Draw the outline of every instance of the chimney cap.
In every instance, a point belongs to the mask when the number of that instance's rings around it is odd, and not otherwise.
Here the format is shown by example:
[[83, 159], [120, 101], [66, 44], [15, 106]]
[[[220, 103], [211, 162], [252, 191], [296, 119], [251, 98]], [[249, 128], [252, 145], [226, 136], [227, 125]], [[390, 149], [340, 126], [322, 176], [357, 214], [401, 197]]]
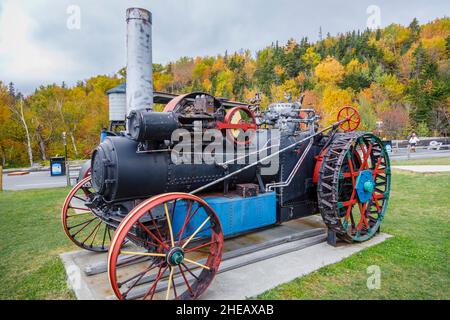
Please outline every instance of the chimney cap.
[[126, 12], [126, 19], [127, 21], [131, 19], [139, 19], [144, 20], [150, 23], [152, 23], [152, 16], [151, 12], [145, 9], [141, 8], [128, 8]]

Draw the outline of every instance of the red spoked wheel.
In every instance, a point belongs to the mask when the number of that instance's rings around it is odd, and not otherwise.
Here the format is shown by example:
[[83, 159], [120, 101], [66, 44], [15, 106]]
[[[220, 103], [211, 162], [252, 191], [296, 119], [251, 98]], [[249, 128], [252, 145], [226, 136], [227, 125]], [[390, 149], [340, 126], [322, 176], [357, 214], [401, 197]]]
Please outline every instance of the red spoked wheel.
[[354, 108], [349, 106], [344, 106], [339, 112], [337, 117], [337, 121], [339, 122], [343, 121], [339, 126], [343, 131], [347, 132], [351, 132], [356, 130], [359, 126], [361, 121], [359, 112]]
[[[182, 193], [169, 193], [156, 196], [146, 200], [133, 209], [121, 223], [114, 234], [108, 257], [108, 272], [111, 286], [118, 299], [167, 300], [172, 299], [187, 300], [196, 299], [205, 291], [212, 281], [220, 265], [223, 247], [223, 236], [220, 221], [211, 207], [202, 199], [194, 195]], [[118, 267], [118, 262], [126, 257], [146, 257], [145, 261], [126, 270]], [[124, 244], [127, 237], [131, 242]]]
[[88, 176], [74, 186], [66, 198], [62, 210], [62, 222], [64, 230], [69, 239], [75, 244], [80, 247], [87, 250], [97, 252], [104, 252], [108, 251], [109, 245], [112, 238], [112, 233], [110, 227], [98, 217], [85, 205], [93, 191], [91, 183], [91, 177]]
[[390, 189], [390, 181], [391, 175], [389, 157], [381, 140], [372, 134], [368, 133], [338, 133], [334, 138], [324, 155], [320, 170], [317, 190], [319, 206], [323, 219], [329, 229], [333, 230], [342, 240], [360, 242], [368, 240], [376, 234], [385, 216], [388, 204]]
[[253, 112], [247, 107], [239, 106], [240, 107], [235, 107], [228, 111], [226, 115], [223, 123], [218, 123], [218, 128], [221, 130], [226, 130], [228, 139], [234, 143], [239, 144], [249, 144], [255, 136], [255, 131], [257, 128], [257, 124], [255, 116]]

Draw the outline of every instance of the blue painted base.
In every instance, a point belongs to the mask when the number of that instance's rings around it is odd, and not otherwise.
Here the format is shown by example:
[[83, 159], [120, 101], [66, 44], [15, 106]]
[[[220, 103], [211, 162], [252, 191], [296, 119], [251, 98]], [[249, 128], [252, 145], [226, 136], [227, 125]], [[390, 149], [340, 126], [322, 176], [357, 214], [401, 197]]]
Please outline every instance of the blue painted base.
[[[221, 224], [224, 236], [227, 237], [275, 224], [277, 222], [276, 217], [276, 196], [275, 192], [271, 192], [257, 195], [259, 196], [244, 198], [237, 196], [230, 197], [216, 196], [208, 196], [203, 198], [213, 209], [219, 217]], [[187, 208], [187, 203], [177, 203], [173, 224], [173, 228], [175, 234], [181, 229]], [[185, 232], [185, 236], [193, 233], [206, 218], [206, 214], [202, 208], [194, 217]], [[207, 230], [199, 233], [199, 236], [206, 236], [211, 232]], [[204, 227], [206, 230], [209, 226], [208, 222]], [[195, 206], [192, 210], [196, 210]]]

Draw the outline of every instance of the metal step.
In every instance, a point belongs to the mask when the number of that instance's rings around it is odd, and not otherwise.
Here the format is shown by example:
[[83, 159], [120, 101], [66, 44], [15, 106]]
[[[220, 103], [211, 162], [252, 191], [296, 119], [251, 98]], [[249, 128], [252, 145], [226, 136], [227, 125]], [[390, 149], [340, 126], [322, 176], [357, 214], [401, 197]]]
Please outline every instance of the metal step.
[[[312, 229], [294, 233], [289, 235], [273, 239], [260, 243], [247, 246], [234, 250], [226, 252], [222, 255], [222, 261], [223, 261], [269, 248], [283, 244], [319, 235], [324, 233], [324, 228], [315, 228]], [[89, 276], [91, 276], [102, 273], [107, 271], [107, 262], [100, 262], [95, 264], [87, 265], [84, 269], [84, 273]], [[117, 266], [122, 267], [133, 264], [132, 258], [122, 256], [124, 257], [119, 257]], [[142, 257], [139, 259], [134, 258], [134, 263], [139, 263], [151, 259], [147, 257]], [[154, 275], [142, 278], [140, 282], [143, 283], [153, 280]], [[204, 259], [197, 261], [200, 263], [205, 263]]]

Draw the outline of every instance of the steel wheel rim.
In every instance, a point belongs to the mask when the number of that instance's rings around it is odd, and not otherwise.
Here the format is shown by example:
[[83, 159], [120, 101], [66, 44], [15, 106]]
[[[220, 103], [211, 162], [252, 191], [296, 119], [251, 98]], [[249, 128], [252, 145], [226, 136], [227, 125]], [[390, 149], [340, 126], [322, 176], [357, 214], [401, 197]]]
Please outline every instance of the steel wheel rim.
[[75, 185], [69, 193], [64, 202], [61, 213], [63, 228], [67, 236], [74, 244], [83, 249], [96, 252], [108, 252], [109, 244], [112, 238], [112, 232], [110, 228], [88, 208], [84, 204], [88, 199], [90, 193], [92, 193], [91, 188], [91, 177], [88, 176]]
[[[170, 299], [190, 300], [198, 298], [207, 288], [212, 281], [220, 264], [223, 246], [223, 236], [219, 220], [213, 210], [201, 199], [193, 195], [181, 193], [170, 193], [153, 197], [143, 202], [132, 210], [122, 222], [116, 230], [108, 256], [108, 273], [111, 286], [118, 299], [141, 299], [145, 300]], [[126, 272], [117, 267], [117, 261], [125, 256], [149, 258], [147, 262], [143, 262], [134, 272]], [[166, 208], [167, 204], [166, 216], [170, 217], [163, 226], [157, 224], [156, 219], [141, 223], [153, 215], [160, 208]], [[194, 219], [200, 218], [207, 221], [189, 241], [189, 237], [193, 235], [186, 232], [193, 225]], [[183, 217], [184, 221], [192, 214], [184, 229], [175, 229], [180, 215], [178, 209], [183, 206], [188, 209]], [[131, 241], [140, 245], [140, 249], [144, 249], [143, 253], [135, 248], [129, 249], [121, 246], [127, 237]], [[199, 244], [195, 244], [196, 239], [209, 229], [212, 234]], [[169, 258], [183, 250], [184, 256], [178, 264]], [[134, 234], [129, 230], [139, 230], [144, 231], [145, 237]], [[201, 250], [207, 250], [206, 257], [195, 257]], [[169, 227], [167, 221], [172, 221]], [[175, 213], [174, 207], [178, 208]], [[183, 247], [187, 241], [187, 245]]]
[[340, 128], [346, 132], [352, 132], [356, 130], [359, 126], [361, 121], [359, 113], [356, 109], [350, 106], [344, 106], [338, 113], [337, 120], [338, 122], [347, 119], [347, 120], [339, 125], [339, 129]]
[[[390, 186], [390, 169], [389, 158], [383, 145], [379, 138], [369, 133], [360, 133], [356, 134], [341, 134], [336, 136], [337, 141], [332, 143], [324, 158], [321, 169], [321, 177], [318, 188], [319, 206], [325, 222], [330, 229], [336, 232], [339, 237], [345, 240], [360, 242], [368, 240], [376, 234], [384, 218], [388, 205]], [[358, 192], [356, 186], [363, 171], [372, 173], [373, 191], [365, 193], [369, 199], [363, 201]], [[334, 172], [329, 172], [334, 163]]]

